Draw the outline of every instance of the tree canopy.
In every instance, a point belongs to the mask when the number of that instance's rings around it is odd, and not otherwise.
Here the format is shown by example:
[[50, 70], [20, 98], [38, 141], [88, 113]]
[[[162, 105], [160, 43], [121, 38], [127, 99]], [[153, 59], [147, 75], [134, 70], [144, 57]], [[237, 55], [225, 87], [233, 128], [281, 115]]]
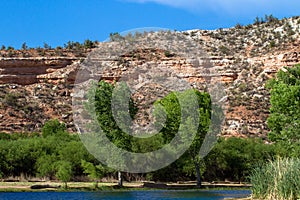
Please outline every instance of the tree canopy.
[[[199, 186], [200, 184], [200, 149], [205, 136], [209, 129], [211, 113], [211, 101], [209, 93], [202, 93], [194, 89], [187, 90], [182, 92], [172, 92], [163, 98], [157, 100], [154, 104], [154, 111], [155, 125], [162, 128], [158, 133], [150, 137], [144, 138], [138, 138], [128, 135], [128, 129], [130, 132], [131, 121], [134, 117], [137, 109], [133, 101], [130, 97], [130, 93], [124, 84], [120, 83], [117, 88], [115, 85], [101, 81], [91, 89], [88, 95], [88, 102], [85, 106], [86, 110], [94, 117], [109, 140], [118, 147], [131, 152], [140, 153], [146, 153], [160, 149], [171, 142], [179, 132], [182, 140], [175, 140], [176, 145], [168, 149], [168, 151], [173, 151], [173, 148], [185, 149], [187, 144], [183, 141], [190, 141], [191, 146], [188, 147], [184, 156], [194, 164], [197, 174]], [[138, 165], [146, 167], [147, 163], [136, 163]], [[115, 155], [113, 151], [110, 149], [110, 155]], [[167, 119], [161, 122], [160, 119]], [[197, 109], [195, 113], [190, 112], [193, 111]], [[113, 98], [115, 102], [112, 104]], [[119, 156], [114, 156], [114, 159]], [[147, 161], [153, 158], [148, 158]]]
[[[192, 140], [192, 142], [186, 153], [183, 156], [191, 163], [193, 163], [197, 178], [197, 184], [200, 188], [201, 184], [201, 180], [200, 178], [201, 174], [200, 169], [201, 164], [200, 149], [204, 139], [209, 130], [211, 115], [211, 102], [210, 95], [205, 92], [202, 93], [194, 89], [190, 89], [183, 92], [172, 92], [168, 95], [156, 103], [159, 104], [164, 108], [167, 114], [167, 119], [162, 132], [164, 136], [165, 141], [169, 142], [175, 135], [179, 131], [186, 133], [187, 138], [194, 132], [196, 137], [187, 139]], [[186, 105], [191, 103], [192, 100], [191, 95], [195, 95], [197, 97], [196, 102], [198, 111], [196, 112], [198, 116], [194, 116], [195, 118], [188, 116], [192, 113], [189, 113], [190, 109], [180, 104], [178, 99], [181, 99], [181, 103]]]
[[300, 65], [297, 65], [291, 68], [285, 68], [279, 71], [276, 78], [271, 80], [268, 84], [268, 88], [270, 88], [271, 100], [270, 116], [267, 121], [268, 125], [271, 130], [269, 134], [269, 139], [276, 142], [283, 142], [289, 146], [299, 147], [300, 137]]

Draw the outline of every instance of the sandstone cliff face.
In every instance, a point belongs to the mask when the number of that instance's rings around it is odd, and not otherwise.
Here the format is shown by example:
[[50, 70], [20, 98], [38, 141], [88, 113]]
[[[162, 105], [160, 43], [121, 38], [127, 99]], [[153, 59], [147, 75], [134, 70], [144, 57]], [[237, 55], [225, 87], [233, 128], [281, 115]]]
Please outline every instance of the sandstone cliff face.
[[[236, 28], [213, 30], [215, 31], [195, 30], [183, 32], [188, 36], [198, 42], [208, 54], [214, 69], [221, 77], [226, 90], [228, 103], [225, 126], [221, 135], [226, 136], [248, 137], [259, 136], [265, 138], [268, 131], [266, 122], [269, 112], [269, 93], [265, 88], [266, 81], [274, 76], [276, 72], [286, 66], [292, 66], [300, 62], [300, 47], [299, 26], [300, 22], [298, 18], [292, 18], [273, 23], [267, 23]], [[39, 131], [45, 121], [52, 118], [57, 118], [66, 123], [70, 131], [76, 131], [73, 125], [72, 116], [72, 107], [71, 103], [73, 85], [79, 65], [82, 60], [82, 55], [75, 56], [53, 57], [55, 56], [20, 58], [0, 58], [0, 96], [1, 100], [0, 109], [0, 132], [12, 132]], [[148, 51], [135, 52], [135, 56], [125, 54], [121, 61], [110, 62], [111, 69], [102, 74], [103, 78], [109, 81], [117, 80], [135, 65], [139, 65], [146, 61], [154, 61], [158, 64], [172, 68], [181, 77], [187, 80], [193, 85], [201, 85], [207, 78], [200, 72], [193, 71], [187, 61], [175, 55], [169, 57], [161, 50], [157, 49], [154, 56]], [[144, 90], [145, 96], [138, 99], [143, 99], [152, 91], [148, 88]], [[147, 124], [146, 120], [140, 124]]]
[[[43, 82], [47, 77], [43, 75], [52, 73], [60, 69], [65, 68], [70, 65], [79, 58], [63, 57], [52, 57], [50, 58], [38, 57], [36, 58], [0, 58], [0, 67], [1, 71], [0, 80], [0, 84], [4, 84], [7, 83], [11, 84], [28, 85]], [[63, 77], [53, 77], [53, 79], [63, 79]]]

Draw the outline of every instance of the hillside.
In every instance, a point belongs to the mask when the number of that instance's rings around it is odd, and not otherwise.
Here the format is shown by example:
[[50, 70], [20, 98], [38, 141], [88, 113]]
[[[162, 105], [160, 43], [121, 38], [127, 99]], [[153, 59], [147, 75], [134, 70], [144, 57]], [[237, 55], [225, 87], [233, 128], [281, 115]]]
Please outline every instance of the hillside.
[[[269, 104], [269, 94], [265, 87], [266, 81], [275, 75], [277, 71], [285, 66], [292, 66], [300, 62], [300, 17], [278, 20], [274, 18], [270, 18], [264, 22], [258, 22], [252, 25], [243, 26], [239, 25], [230, 29], [206, 30], [191, 30], [182, 32], [199, 43], [209, 56], [214, 68], [222, 75], [222, 80], [225, 86], [229, 105], [225, 124], [222, 135], [226, 136], [250, 137], [257, 136], [265, 138], [268, 129], [265, 121], [268, 116]], [[46, 120], [56, 118], [66, 123], [69, 131], [76, 131], [73, 124], [72, 113], [72, 96], [74, 80], [80, 64], [91, 50], [90, 48], [72, 48], [66, 49], [62, 48], [50, 49], [33, 49], [13, 50], [1, 49], [0, 54], [0, 132], [16, 132], [39, 131]], [[110, 81], [117, 80], [121, 73], [130, 69], [125, 63], [136, 63], [148, 61], [153, 61], [171, 67], [177, 72], [184, 75], [191, 83], [204, 81], [188, 75], [189, 67], [186, 62], [176, 55], [169, 55], [158, 49], [152, 52], [146, 50], [134, 52], [129, 55], [124, 55], [120, 61], [111, 62], [112, 72], [102, 78]], [[151, 87], [144, 91], [144, 97], [151, 94]]]

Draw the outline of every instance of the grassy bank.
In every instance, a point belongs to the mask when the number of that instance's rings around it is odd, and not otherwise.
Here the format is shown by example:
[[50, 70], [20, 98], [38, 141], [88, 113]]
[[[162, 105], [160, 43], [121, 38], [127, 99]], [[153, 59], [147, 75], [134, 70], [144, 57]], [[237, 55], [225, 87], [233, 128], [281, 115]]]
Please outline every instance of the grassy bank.
[[[117, 183], [100, 183], [98, 184], [98, 188], [95, 188], [95, 183], [93, 182], [69, 182], [68, 184], [68, 188], [63, 188], [64, 183], [56, 182], [4, 182], [0, 182], [0, 192], [17, 192], [32, 191], [30, 192], [39, 191], [84, 191], [105, 190], [110, 190], [119, 189], [121, 188], [117, 188]], [[131, 189], [138, 189], [142, 187], [144, 185], [141, 183], [124, 183], [124, 187], [120, 189], [128, 190]], [[37, 185], [50, 186], [54, 188], [52, 188], [32, 189], [31, 187]]]
[[293, 159], [288, 158], [284, 159], [278, 159], [274, 161], [271, 161], [264, 165], [255, 169], [250, 177], [252, 185], [252, 190], [254, 198], [269, 200], [274, 200], [272, 199], [281, 200], [295, 200], [300, 199], [300, 159]]
[[[111, 191], [116, 190], [120, 191], [125, 190], [123, 191], [134, 190], [154, 190], [158, 189], [185, 190], [197, 189], [196, 184], [188, 183], [153, 183], [149, 186], [147, 183], [145, 186], [143, 182], [130, 182], [132, 183], [125, 182], [123, 187], [118, 187], [116, 183], [98, 183], [98, 188], [95, 188], [95, 182], [68, 182], [68, 188], [63, 188], [63, 183], [59, 182], [4, 182], [0, 182], [0, 192], [26, 192], [49, 191], [56, 191], [60, 192], [65, 191]], [[201, 190], [232, 190], [230, 189], [237, 190], [242, 190], [249, 189], [250, 185], [246, 184], [220, 184], [204, 183]], [[32, 189], [32, 186], [38, 186], [36, 185], [49, 186], [51, 187], [39, 189]]]

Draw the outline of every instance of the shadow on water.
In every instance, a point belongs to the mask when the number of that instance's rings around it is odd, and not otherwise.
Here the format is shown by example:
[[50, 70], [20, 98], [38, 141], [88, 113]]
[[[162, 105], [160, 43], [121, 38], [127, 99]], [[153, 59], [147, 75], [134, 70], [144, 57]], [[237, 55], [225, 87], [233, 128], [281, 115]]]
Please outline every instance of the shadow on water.
[[38, 200], [42, 199], [45, 200], [66, 200], [64, 199], [73, 200], [113, 200], [117, 199], [122, 200], [185, 200], [193, 200], [197, 199], [202, 200], [220, 200], [226, 198], [241, 198], [245, 197], [250, 196], [251, 192], [250, 190], [219, 190], [199, 191], [195, 190], [191, 191], [181, 191], [159, 190], [155, 190], [151, 191], [121, 191], [87, 192], [31, 192], [9, 193], [0, 193], [0, 199], [5, 200], [19, 200], [23, 199]]

